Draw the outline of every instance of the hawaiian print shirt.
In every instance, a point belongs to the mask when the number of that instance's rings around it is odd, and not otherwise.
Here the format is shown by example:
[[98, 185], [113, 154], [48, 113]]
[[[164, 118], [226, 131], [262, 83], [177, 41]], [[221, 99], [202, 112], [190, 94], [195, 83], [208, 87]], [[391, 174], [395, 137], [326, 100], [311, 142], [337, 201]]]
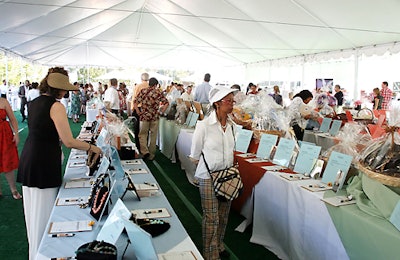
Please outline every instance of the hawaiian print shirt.
[[158, 112], [160, 107], [160, 104], [164, 104], [168, 103], [168, 101], [166, 97], [162, 94], [161, 90], [153, 86], [154, 87], [149, 87], [141, 90], [141, 91], [136, 98], [134, 102], [138, 104], [142, 104], [141, 107], [141, 111], [139, 115], [140, 121], [154, 121], [158, 120], [159, 116]]

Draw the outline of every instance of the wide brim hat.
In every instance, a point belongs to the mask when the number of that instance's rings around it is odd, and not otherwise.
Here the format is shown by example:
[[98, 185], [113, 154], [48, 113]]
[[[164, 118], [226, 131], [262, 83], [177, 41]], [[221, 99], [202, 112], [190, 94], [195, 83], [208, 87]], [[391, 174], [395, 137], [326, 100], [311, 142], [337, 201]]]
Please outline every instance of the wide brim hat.
[[75, 90], [79, 90], [78, 86], [76, 86], [72, 85], [69, 81], [69, 77], [63, 74], [59, 73], [50, 73], [47, 77], [47, 82], [50, 87], [63, 90], [71, 91]]
[[209, 100], [211, 104], [212, 104], [219, 101], [229, 94], [232, 93], [236, 92], [239, 90], [237, 89], [233, 89], [219, 86], [212, 88], [209, 92]]

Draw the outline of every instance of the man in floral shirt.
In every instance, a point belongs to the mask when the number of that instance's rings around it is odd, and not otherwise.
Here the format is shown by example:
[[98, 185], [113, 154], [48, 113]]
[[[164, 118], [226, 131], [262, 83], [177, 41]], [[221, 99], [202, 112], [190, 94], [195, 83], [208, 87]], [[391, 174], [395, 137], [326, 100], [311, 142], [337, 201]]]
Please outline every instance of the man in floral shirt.
[[[141, 90], [137, 96], [134, 101], [134, 107], [139, 116], [140, 122], [139, 140], [140, 146], [140, 152], [144, 159], [154, 160], [156, 148], [156, 139], [158, 131], [159, 118], [159, 114], [163, 114], [168, 107], [169, 103], [166, 97], [162, 93], [162, 92], [158, 87], [158, 80], [155, 78], [150, 78], [149, 83], [149, 87]], [[142, 104], [139, 109], [138, 104]]]

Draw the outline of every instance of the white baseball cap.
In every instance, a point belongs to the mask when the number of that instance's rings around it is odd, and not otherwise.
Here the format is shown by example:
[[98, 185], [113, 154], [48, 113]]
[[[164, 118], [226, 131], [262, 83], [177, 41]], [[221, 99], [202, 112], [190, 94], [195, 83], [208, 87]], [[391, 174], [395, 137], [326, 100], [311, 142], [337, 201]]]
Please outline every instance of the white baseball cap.
[[209, 98], [210, 104], [212, 104], [218, 101], [219, 101], [229, 94], [238, 91], [238, 89], [233, 89], [220, 86], [212, 88], [209, 92]]

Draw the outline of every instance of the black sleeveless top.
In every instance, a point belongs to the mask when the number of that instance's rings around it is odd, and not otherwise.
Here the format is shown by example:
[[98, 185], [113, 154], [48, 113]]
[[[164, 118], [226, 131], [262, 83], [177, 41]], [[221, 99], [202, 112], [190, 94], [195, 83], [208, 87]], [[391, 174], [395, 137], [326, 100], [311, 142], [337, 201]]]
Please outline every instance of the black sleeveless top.
[[52, 188], [61, 186], [62, 180], [61, 155], [61, 150], [58, 132], [57, 131], [55, 125], [50, 116], [50, 109], [53, 104], [58, 101], [53, 97], [42, 95], [32, 101], [28, 109], [28, 125], [29, 133], [22, 152], [20, 158], [17, 181], [23, 184], [23, 186], [42, 188]]

